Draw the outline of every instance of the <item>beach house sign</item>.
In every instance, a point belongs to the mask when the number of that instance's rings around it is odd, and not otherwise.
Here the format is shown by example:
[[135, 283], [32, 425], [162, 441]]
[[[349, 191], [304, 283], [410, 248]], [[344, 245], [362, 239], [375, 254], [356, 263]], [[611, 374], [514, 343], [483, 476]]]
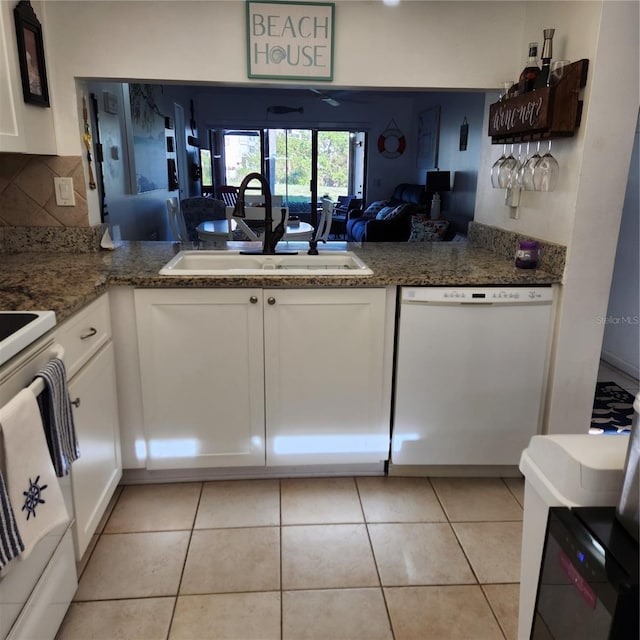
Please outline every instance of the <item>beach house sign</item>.
[[247, 10], [247, 45], [248, 77], [295, 80], [313, 80], [331, 81], [333, 77], [334, 3], [311, 3], [265, 2], [257, 0], [248, 0], [246, 4]]

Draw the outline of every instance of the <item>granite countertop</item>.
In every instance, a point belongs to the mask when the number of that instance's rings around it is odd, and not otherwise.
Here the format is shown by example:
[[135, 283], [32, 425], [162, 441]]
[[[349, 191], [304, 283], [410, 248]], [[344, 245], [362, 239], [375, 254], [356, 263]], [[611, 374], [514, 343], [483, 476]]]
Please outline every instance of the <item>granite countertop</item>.
[[[59, 323], [93, 300], [112, 286], [158, 287], [319, 287], [514, 285], [540, 285], [560, 283], [562, 276], [541, 270], [523, 270], [515, 268], [513, 260], [465, 243], [374, 243], [363, 246], [348, 245], [374, 271], [373, 275], [360, 277], [278, 276], [243, 277], [235, 276], [195, 276], [191, 277], [159, 276], [158, 271], [180, 248], [172, 242], [129, 242], [112, 251], [78, 253], [64, 252], [34, 252], [0, 253], [0, 309], [9, 310], [53, 309]], [[291, 248], [306, 250], [306, 243]], [[241, 247], [246, 243], [231, 243]]]

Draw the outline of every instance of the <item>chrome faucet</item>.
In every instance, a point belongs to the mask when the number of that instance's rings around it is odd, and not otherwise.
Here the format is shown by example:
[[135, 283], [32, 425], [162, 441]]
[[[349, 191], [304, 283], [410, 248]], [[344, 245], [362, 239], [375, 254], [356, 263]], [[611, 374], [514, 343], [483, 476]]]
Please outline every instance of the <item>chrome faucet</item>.
[[276, 248], [277, 244], [282, 238], [285, 232], [285, 225], [286, 209], [282, 208], [282, 218], [275, 228], [272, 228], [273, 223], [272, 212], [272, 197], [270, 187], [266, 178], [260, 173], [255, 172], [247, 175], [242, 181], [240, 185], [237, 200], [234, 209], [233, 215], [242, 218], [246, 218], [244, 196], [247, 186], [252, 180], [256, 179], [260, 182], [265, 200], [265, 228], [262, 253], [272, 255], [276, 253]]

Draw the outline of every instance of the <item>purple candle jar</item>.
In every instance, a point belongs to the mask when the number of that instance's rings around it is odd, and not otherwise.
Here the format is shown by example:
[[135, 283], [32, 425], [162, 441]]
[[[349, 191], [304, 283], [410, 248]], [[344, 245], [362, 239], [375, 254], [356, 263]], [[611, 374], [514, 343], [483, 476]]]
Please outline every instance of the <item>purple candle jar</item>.
[[529, 269], [537, 268], [539, 260], [539, 245], [537, 241], [529, 240], [522, 240], [518, 242], [518, 247], [516, 251], [515, 264], [516, 268]]

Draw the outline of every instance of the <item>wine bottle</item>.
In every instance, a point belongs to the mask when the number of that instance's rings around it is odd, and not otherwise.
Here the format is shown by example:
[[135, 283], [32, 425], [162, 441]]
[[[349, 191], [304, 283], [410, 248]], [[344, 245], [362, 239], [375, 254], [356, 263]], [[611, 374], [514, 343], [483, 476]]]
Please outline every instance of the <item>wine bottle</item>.
[[534, 89], [538, 89], [546, 87], [549, 85], [550, 73], [550, 68], [552, 56], [552, 41], [555, 31], [555, 29], [548, 28], [543, 30], [544, 38], [544, 42], [541, 56], [542, 62], [542, 66], [539, 74], [534, 83]]
[[540, 73], [540, 69], [538, 65], [537, 57], [538, 49], [538, 42], [529, 43], [529, 53], [526, 65], [519, 77], [519, 93], [521, 94], [529, 92], [533, 90], [536, 79]]
[[519, 87], [517, 82], [510, 85], [512, 86], [508, 89], [508, 90], [505, 96], [505, 98], [509, 99], [515, 97], [519, 95]]

